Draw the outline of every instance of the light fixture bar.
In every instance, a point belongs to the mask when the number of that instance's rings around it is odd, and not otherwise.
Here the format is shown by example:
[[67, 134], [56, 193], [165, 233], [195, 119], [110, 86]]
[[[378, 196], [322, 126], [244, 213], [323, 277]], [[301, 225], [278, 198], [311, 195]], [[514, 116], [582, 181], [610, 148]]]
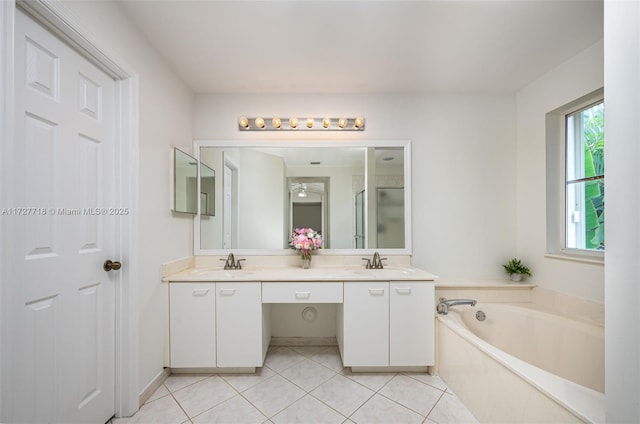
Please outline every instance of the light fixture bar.
[[242, 116], [238, 118], [238, 129], [241, 131], [363, 131], [365, 128], [365, 121], [363, 117], [347, 118], [339, 118], [297, 117], [248, 117]]

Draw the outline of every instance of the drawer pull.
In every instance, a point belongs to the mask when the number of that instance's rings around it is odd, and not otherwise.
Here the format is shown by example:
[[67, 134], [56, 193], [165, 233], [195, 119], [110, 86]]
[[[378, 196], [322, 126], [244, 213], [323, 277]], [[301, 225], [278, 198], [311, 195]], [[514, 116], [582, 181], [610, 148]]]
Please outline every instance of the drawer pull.
[[310, 297], [311, 292], [296, 292], [295, 294], [295, 298], [298, 299], [309, 299]]
[[369, 294], [377, 296], [384, 295], [384, 289], [382, 288], [369, 288]]
[[220, 295], [224, 295], [229, 296], [234, 295], [236, 290], [237, 289], [234, 288], [230, 289], [220, 289]]
[[209, 291], [209, 289], [193, 289], [192, 295], [195, 296], [201, 297], [207, 295]]
[[411, 294], [411, 288], [401, 288], [397, 287], [396, 290], [397, 293], [400, 294]]

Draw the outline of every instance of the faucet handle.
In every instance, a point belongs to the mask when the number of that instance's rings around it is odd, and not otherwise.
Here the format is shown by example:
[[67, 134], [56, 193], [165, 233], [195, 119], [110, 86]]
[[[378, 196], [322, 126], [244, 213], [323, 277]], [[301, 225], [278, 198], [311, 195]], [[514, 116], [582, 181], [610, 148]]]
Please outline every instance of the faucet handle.
[[242, 268], [241, 261], [245, 261], [247, 259], [236, 259], [235, 269], [241, 270]]
[[368, 258], [360, 258], [363, 260], [367, 261], [366, 264], [365, 268], [367, 269], [371, 269], [372, 267], [371, 260]]

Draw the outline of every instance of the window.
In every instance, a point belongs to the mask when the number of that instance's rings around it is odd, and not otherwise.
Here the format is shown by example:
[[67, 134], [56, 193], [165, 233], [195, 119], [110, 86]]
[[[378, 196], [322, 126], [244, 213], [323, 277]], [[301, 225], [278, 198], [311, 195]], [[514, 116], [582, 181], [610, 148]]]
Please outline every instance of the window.
[[605, 250], [605, 202], [604, 147], [605, 143], [604, 130], [604, 103], [600, 101], [565, 115], [565, 203], [566, 207], [565, 218], [565, 249], [600, 250]]
[[604, 151], [604, 89], [600, 88], [545, 114], [546, 196], [546, 257], [576, 261], [603, 264], [605, 244], [604, 236], [605, 221], [604, 200], [605, 196]]

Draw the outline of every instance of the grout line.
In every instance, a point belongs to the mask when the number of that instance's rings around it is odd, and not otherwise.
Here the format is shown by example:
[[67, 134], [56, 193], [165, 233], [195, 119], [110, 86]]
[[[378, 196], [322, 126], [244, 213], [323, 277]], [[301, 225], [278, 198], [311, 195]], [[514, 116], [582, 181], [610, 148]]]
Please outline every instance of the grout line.
[[[217, 375], [218, 374], [195, 374], [199, 376], [204, 376], [203, 378], [187, 385], [176, 390], [174, 391], [177, 392], [193, 385], [203, 381], [207, 379]], [[171, 390], [170, 391], [169, 387], [166, 387], [166, 384], [163, 383], [167, 389], [171, 395], [175, 392]], [[191, 375], [189, 374], [175, 374], [176, 378], [177, 377], [183, 375]], [[172, 373], [169, 377], [172, 375], [175, 375], [173, 374]]]
[[187, 412], [184, 409], [180, 403], [175, 397], [171, 391], [170, 394], [173, 399], [186, 416], [187, 416], [189, 422], [190, 421], [191, 423], [191, 418]]
[[438, 404], [442, 398], [445, 394], [443, 391], [443, 394], [439, 397], [437, 401], [434, 405], [425, 416], [425, 420], [428, 419], [429, 415], [431, 414]]
[[372, 399], [372, 398], [378, 393], [374, 391], [372, 395], [368, 398], [346, 418], [350, 419], [354, 414], [356, 414], [359, 409], [360, 409]]
[[232, 399], [236, 396], [240, 394], [237, 390], [237, 389], [227, 382], [224, 378], [220, 377], [223, 382], [229, 386], [233, 390], [237, 393], [229, 398], [222, 401], [215, 405], [214, 405], [207, 409], [193, 416], [193, 417], [189, 416], [190, 419], [196, 418], [201, 415], [228, 401]]
[[[416, 381], [431, 387], [440, 391], [443, 392], [447, 391], [447, 389], [444, 389], [444, 390], [439, 387], [433, 386], [433, 385], [420, 380], [420, 379], [415, 378], [411, 375], [410, 375], [403, 373], [399, 373], [407, 377], [411, 378]], [[452, 392], [451, 394], [453, 394]]]
[[266, 418], [266, 421], [263, 421], [263, 423], [269, 421], [267, 422], [271, 422], [269, 417], [261, 410], [248, 399], [241, 393], [238, 394], [254, 408], [263, 416]]
[[[401, 403], [400, 402], [390, 398], [387, 396], [381, 393], [375, 393], [397, 404], [402, 407], [419, 415], [424, 418], [426, 418], [428, 414], [424, 414], [413, 409]], [[442, 395], [442, 393], [438, 399], [439, 400]], [[435, 408], [435, 403], [434, 406]]]
[[349, 419], [348, 417], [344, 415], [344, 414], [333, 407], [322, 400], [318, 398], [310, 392], [306, 394], [309, 396], [310, 396], [318, 401], [324, 405], [337, 413], [343, 417], [345, 417], [345, 421]]

